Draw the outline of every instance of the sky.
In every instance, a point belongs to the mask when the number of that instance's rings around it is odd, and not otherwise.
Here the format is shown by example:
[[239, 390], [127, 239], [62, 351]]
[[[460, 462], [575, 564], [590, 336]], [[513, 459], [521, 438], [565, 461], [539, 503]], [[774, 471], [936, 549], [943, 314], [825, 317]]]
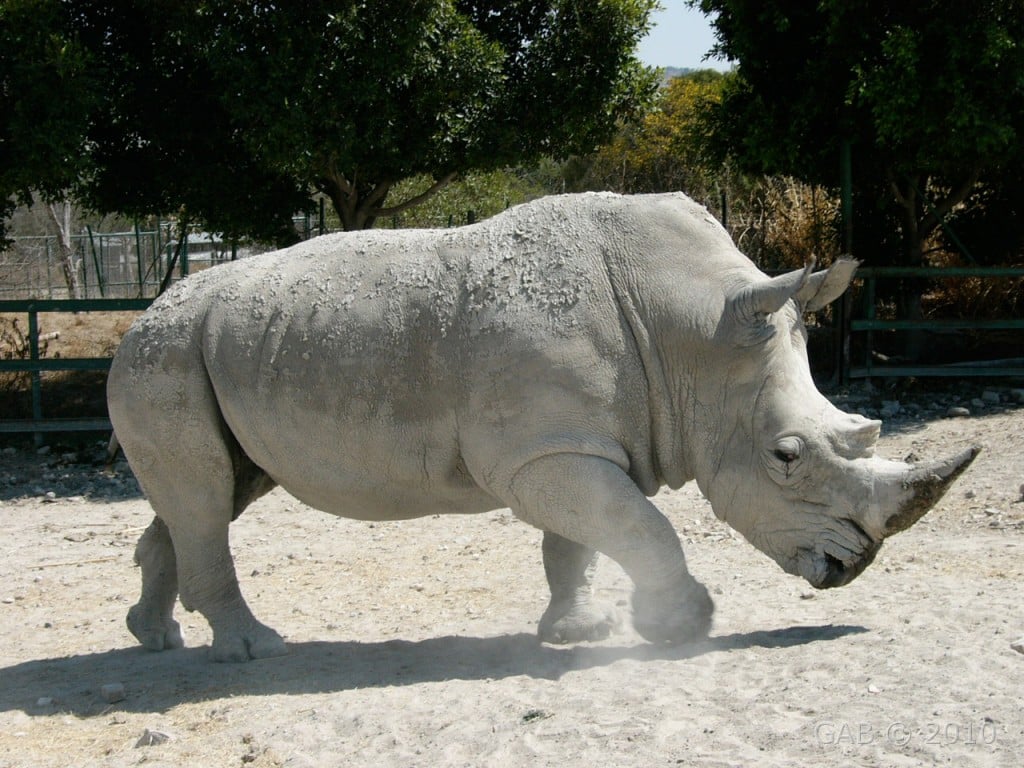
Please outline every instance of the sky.
[[662, 10], [652, 15], [653, 29], [641, 42], [638, 51], [640, 60], [649, 66], [691, 68], [711, 68], [723, 71], [730, 69], [728, 62], [721, 60], [703, 60], [704, 56], [716, 42], [707, 18], [697, 9], [690, 9], [684, 0], [661, 0]]

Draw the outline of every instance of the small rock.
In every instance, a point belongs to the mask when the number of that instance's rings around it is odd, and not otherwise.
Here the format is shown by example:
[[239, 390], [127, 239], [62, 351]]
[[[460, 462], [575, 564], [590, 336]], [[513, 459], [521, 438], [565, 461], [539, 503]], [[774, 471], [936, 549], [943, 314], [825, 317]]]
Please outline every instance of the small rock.
[[972, 414], [966, 407], [955, 406], [948, 409], [945, 415], [950, 418], [964, 417], [968, 417]]
[[51, 451], [51, 446], [42, 446], [36, 451], [37, 455], [42, 456], [48, 455]]
[[[967, 499], [971, 499], [975, 498], [977, 494], [974, 490], [969, 490], [964, 491], [964, 497]], [[1024, 494], [1024, 486], [1022, 486], [1022, 494]]]
[[37, 699], [36, 704], [36, 708], [47, 708], [53, 706], [55, 700], [51, 697], [45, 696]]
[[1011, 649], [1015, 650], [1019, 653], [1024, 654], [1024, 637], [1022, 637], [1015, 641], [1010, 644]]
[[1011, 389], [1010, 392], [1010, 396], [1013, 401], [1019, 404], [1024, 404], [1024, 389]]
[[870, 684], [866, 687], [869, 693], [876, 694], [881, 692], [880, 688], [874, 684]]
[[553, 716], [553, 713], [539, 709], [528, 710], [520, 719], [524, 723], [547, 719]]
[[52, 503], [56, 501], [56, 493], [53, 491], [47, 491], [44, 495], [43, 501], [47, 503]]
[[168, 734], [161, 732], [151, 730], [147, 728], [143, 733], [135, 744], [135, 748], [160, 745], [167, 742], [170, 738]]
[[970, 402], [971, 406], [978, 408], [985, 408], [986, 402], [979, 398], [973, 398]]
[[901, 403], [898, 401], [889, 401], [883, 400], [880, 411], [880, 415], [884, 418], [890, 418], [899, 414], [902, 409]]
[[982, 401], [989, 404], [999, 404], [1001, 401], [1001, 396], [999, 392], [992, 390], [985, 390], [980, 397]]
[[125, 686], [121, 683], [110, 683], [101, 686], [101, 695], [104, 700], [109, 703], [115, 703], [126, 699]]

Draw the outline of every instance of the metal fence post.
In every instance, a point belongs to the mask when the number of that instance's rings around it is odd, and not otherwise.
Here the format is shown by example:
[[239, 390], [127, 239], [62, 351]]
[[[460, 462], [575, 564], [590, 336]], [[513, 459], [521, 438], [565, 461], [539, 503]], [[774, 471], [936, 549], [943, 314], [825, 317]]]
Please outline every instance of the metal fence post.
[[[34, 365], [38, 363], [39, 357], [39, 337], [38, 316], [36, 310], [30, 305], [28, 312], [28, 323], [30, 358]], [[41, 372], [35, 368], [31, 373], [31, 398], [32, 416], [35, 421], [41, 421], [42, 417], [41, 392]], [[36, 448], [42, 447], [43, 442], [43, 434], [39, 432], [34, 432], [33, 437]]]

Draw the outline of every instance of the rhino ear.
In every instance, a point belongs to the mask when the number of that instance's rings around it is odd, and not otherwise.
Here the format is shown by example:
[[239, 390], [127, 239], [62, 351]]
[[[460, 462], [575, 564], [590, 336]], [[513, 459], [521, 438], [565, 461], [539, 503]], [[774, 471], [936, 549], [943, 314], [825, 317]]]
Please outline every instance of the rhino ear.
[[847, 289], [860, 262], [849, 258], [841, 258], [835, 262], [826, 270], [811, 275], [800, 287], [793, 296], [803, 311], [811, 312], [819, 310], [839, 298]]
[[769, 278], [747, 285], [733, 297], [732, 302], [736, 315], [748, 323], [779, 311], [788, 301], [801, 293], [812, 275], [814, 261], [813, 256], [804, 268], [792, 271], [773, 278]]

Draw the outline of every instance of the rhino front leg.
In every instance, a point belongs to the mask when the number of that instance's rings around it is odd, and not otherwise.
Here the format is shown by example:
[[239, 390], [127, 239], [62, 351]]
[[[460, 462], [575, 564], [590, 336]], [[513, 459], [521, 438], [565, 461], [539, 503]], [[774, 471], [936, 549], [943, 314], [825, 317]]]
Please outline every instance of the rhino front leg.
[[183, 640], [179, 625], [173, 618], [173, 610], [178, 591], [177, 572], [174, 549], [168, 529], [158, 516], [153, 521], [140, 538], [135, 550], [135, 561], [142, 571], [142, 592], [139, 602], [130, 609], [127, 618], [128, 628], [146, 649], [157, 651], [183, 647]]
[[551, 602], [539, 622], [538, 635], [541, 641], [558, 644], [605, 639], [619, 623], [613, 609], [601, 607], [593, 602], [592, 578], [596, 569], [598, 556], [595, 550], [546, 530], [543, 537], [543, 562], [551, 593]]
[[511, 505], [518, 516], [541, 529], [605, 554], [618, 562], [634, 582], [633, 627], [645, 638], [654, 642], [678, 643], [705, 638], [710, 628], [713, 605], [707, 590], [689, 574], [678, 536], [668, 521], [616, 463], [600, 457], [565, 453], [546, 456], [531, 462], [516, 474], [511, 486]]

